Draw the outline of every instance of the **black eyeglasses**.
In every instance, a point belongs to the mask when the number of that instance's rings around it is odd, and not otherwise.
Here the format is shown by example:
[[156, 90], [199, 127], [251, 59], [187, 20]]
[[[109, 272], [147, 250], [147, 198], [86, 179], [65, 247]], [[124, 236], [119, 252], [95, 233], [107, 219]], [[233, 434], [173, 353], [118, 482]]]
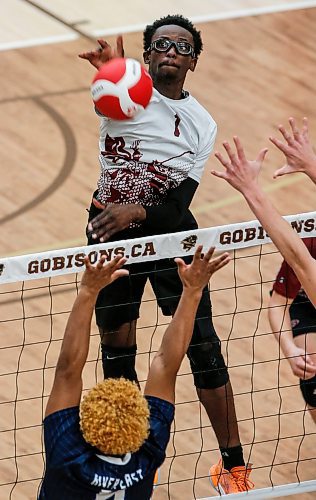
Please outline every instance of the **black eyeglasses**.
[[185, 41], [175, 41], [168, 39], [164, 38], [160, 38], [152, 42], [147, 50], [154, 50], [158, 52], [167, 52], [170, 48], [170, 47], [174, 46], [178, 54], [183, 55], [191, 55], [193, 58], [195, 55], [193, 46], [189, 43]]

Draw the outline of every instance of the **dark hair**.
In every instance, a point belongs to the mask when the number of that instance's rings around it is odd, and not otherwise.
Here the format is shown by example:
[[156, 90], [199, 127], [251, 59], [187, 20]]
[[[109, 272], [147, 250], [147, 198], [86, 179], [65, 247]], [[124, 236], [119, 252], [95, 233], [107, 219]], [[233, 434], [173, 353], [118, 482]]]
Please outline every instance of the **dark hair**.
[[197, 30], [190, 20], [186, 18], [181, 15], [177, 14], [178, 15], [168, 15], [157, 20], [151, 25], [147, 25], [143, 33], [143, 46], [145, 51], [147, 50], [151, 43], [153, 35], [159, 27], [167, 25], [174, 25], [181, 26], [192, 34], [194, 43], [194, 48], [195, 56], [198, 57], [202, 51], [203, 45], [200, 31]]

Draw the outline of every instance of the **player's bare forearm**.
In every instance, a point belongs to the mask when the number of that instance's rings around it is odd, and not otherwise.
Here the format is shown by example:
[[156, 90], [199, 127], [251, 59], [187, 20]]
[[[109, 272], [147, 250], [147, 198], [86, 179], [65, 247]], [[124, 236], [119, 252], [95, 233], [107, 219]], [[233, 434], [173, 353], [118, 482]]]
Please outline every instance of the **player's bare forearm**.
[[54, 412], [64, 408], [78, 405], [81, 399], [82, 383], [82, 373], [88, 354], [89, 349], [90, 331], [92, 316], [97, 295], [89, 293], [86, 289], [81, 289], [78, 294], [69, 317], [65, 331], [60, 353], [57, 363], [53, 386], [47, 405], [45, 415], [47, 416]]
[[56, 370], [61, 371], [68, 371], [74, 377], [80, 377], [87, 358], [89, 347], [91, 322], [95, 304], [96, 303], [97, 293], [93, 292], [82, 287], [79, 292], [74, 304], [67, 323]]
[[311, 357], [306, 352], [306, 347], [303, 348], [296, 345], [293, 335], [289, 310], [290, 305], [294, 300], [284, 297], [275, 291], [273, 293], [270, 299], [268, 312], [270, 324], [273, 332], [285, 357], [288, 361], [292, 370], [293, 374], [301, 378], [310, 378], [315, 375], [316, 368]]
[[306, 171], [306, 173], [312, 181], [316, 184], [316, 155], [315, 157], [315, 161], [307, 166]]
[[288, 356], [294, 344], [293, 335], [289, 310], [290, 305], [293, 301], [293, 299], [287, 299], [276, 292], [274, 290], [269, 302], [268, 316], [271, 328], [274, 334], [276, 339], [280, 345], [281, 349], [285, 356]]
[[126, 259], [119, 255], [109, 263], [105, 263], [105, 257], [102, 256], [96, 266], [92, 266], [87, 256], [85, 260], [86, 269], [82, 278], [79, 292], [76, 298], [69, 316], [65, 331], [60, 353], [57, 363], [53, 387], [46, 408], [46, 416], [61, 409], [78, 405], [81, 397], [82, 383], [82, 372], [88, 355], [90, 338], [91, 321], [97, 297], [100, 290], [121, 276], [127, 275], [128, 271], [120, 268], [125, 264]]
[[100, 290], [121, 276], [127, 275], [129, 271], [120, 268], [125, 264], [126, 260], [122, 255], [118, 255], [110, 262], [106, 263], [103, 255], [96, 266], [92, 266], [87, 256], [85, 259], [86, 269], [82, 278], [78, 295], [75, 300], [66, 327], [56, 370], [58, 371], [65, 370], [69, 371], [73, 377], [80, 377], [88, 354], [92, 316], [97, 297]]
[[175, 314], [165, 333], [159, 350], [153, 359], [144, 392], [144, 394], [156, 396], [174, 403], [176, 377], [184, 357], [188, 349], [192, 335], [196, 313], [201, 297], [202, 292], [198, 291], [193, 294], [189, 289], [183, 292]]

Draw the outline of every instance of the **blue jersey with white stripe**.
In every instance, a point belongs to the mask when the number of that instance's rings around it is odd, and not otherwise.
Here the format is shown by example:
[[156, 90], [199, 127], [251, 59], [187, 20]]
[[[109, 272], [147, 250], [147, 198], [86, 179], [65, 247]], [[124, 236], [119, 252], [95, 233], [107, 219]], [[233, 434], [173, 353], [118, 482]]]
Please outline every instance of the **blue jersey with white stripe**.
[[151, 498], [155, 470], [164, 462], [166, 448], [170, 437], [170, 427], [174, 417], [174, 405], [168, 402], [155, 397], [147, 396], [150, 412], [150, 435], [137, 453], [129, 453], [122, 457], [105, 456], [97, 449], [88, 444], [84, 439], [81, 432], [79, 422], [79, 406], [61, 410], [49, 415], [44, 421], [44, 434], [46, 457], [46, 469], [38, 500], [102, 500], [145, 500]]

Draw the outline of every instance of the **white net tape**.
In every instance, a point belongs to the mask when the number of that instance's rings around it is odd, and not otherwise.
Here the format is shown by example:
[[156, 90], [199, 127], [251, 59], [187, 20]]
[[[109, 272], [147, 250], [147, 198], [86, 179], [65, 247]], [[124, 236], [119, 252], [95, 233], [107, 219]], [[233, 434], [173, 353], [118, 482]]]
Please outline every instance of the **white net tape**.
[[[101, 255], [106, 255], [108, 260], [119, 253], [123, 253], [128, 259], [127, 264], [194, 254], [196, 245], [201, 244], [206, 247], [215, 246], [217, 250], [226, 251], [270, 243], [270, 238], [257, 220], [242, 223], [168, 234], [101, 244], [90, 246], [77, 247], [44, 252], [22, 256], [4, 258], [0, 259], [0, 284], [51, 277], [83, 271], [85, 255], [89, 255], [92, 263], [96, 262]], [[284, 217], [302, 237], [316, 236], [316, 212], [311, 212]]]

